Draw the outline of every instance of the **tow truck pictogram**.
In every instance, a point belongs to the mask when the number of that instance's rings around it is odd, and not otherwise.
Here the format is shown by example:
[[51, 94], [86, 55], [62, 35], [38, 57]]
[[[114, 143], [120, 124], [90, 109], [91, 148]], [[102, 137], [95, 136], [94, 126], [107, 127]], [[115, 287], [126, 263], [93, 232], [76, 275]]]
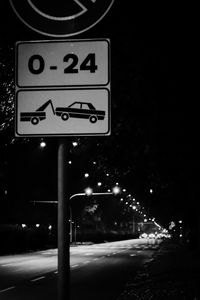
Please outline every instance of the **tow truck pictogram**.
[[50, 105], [52, 109], [53, 115], [55, 115], [59, 117], [64, 121], [66, 121], [70, 118], [83, 119], [88, 119], [91, 123], [95, 123], [99, 120], [104, 120], [105, 116], [105, 111], [101, 110], [96, 110], [92, 103], [86, 102], [74, 102], [70, 105], [66, 107], [58, 107], [54, 108], [52, 101], [53, 100], [48, 100], [34, 112], [21, 112], [20, 115], [20, 121], [24, 122], [26, 121], [30, 122], [34, 125], [36, 125], [41, 121], [46, 119], [46, 114], [45, 109]]
[[33, 112], [21, 112], [20, 115], [20, 121], [29, 121], [34, 125], [36, 125], [41, 121], [46, 119], [46, 114], [45, 109], [50, 105], [52, 109], [54, 115], [55, 115], [55, 111], [53, 105], [52, 100], [49, 100], [46, 102], [35, 111]]

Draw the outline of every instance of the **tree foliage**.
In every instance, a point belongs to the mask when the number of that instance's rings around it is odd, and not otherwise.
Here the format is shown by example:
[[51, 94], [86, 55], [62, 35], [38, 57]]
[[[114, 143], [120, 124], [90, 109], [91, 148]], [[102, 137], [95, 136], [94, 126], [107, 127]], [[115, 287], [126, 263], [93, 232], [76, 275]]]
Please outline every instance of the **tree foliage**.
[[1, 145], [2, 141], [6, 143], [14, 138], [14, 129], [13, 131], [14, 125], [14, 87], [15, 89], [14, 82], [14, 50], [12, 45], [4, 44], [0, 46], [0, 125]]

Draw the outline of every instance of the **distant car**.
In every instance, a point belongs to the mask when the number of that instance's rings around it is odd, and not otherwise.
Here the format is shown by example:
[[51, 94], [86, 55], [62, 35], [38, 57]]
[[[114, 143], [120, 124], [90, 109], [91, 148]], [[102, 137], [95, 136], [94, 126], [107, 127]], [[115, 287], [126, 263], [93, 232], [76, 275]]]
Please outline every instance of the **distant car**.
[[148, 234], [147, 233], [143, 233], [138, 237], [141, 238], [146, 238], [144, 239], [148, 238]]
[[70, 105], [66, 107], [58, 107], [55, 109], [55, 113], [58, 117], [59, 115], [64, 122], [70, 118], [71, 118], [90, 119], [88, 120], [92, 123], [96, 123], [98, 119], [99, 120], [104, 120], [105, 116], [105, 111], [100, 110], [96, 110], [96, 109], [93, 105], [93, 104], [86, 102], [75, 102]]

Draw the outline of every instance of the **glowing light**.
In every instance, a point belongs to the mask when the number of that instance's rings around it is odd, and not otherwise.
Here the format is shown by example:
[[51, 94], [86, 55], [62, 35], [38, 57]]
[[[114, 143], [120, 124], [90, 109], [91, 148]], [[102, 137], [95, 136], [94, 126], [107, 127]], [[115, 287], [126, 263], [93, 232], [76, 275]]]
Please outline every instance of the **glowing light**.
[[88, 178], [89, 176], [88, 172], [87, 174], [86, 172], [84, 175], [85, 178]]
[[98, 186], [102, 186], [102, 183], [100, 182], [97, 183]]
[[36, 227], [39, 228], [40, 226], [40, 224], [36, 224]]
[[25, 224], [20, 225], [23, 227], [21, 228], [24, 228], [28, 226]]
[[42, 141], [40, 143], [40, 147], [42, 148], [46, 147], [46, 142]]
[[73, 143], [72, 141], [72, 145], [75, 147], [78, 146], [78, 142], [74, 141]]
[[93, 191], [92, 188], [88, 187], [85, 189], [85, 194], [88, 196], [92, 195]]
[[113, 194], [115, 194], [115, 195], [120, 193], [121, 190], [119, 186], [115, 186], [115, 188], [114, 186], [112, 190]]

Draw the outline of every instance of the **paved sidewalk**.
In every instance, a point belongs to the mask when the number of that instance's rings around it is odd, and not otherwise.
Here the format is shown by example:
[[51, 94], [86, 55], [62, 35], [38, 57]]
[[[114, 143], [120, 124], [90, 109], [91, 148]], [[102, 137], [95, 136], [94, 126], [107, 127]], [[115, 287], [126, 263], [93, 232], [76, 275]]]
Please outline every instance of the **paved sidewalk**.
[[127, 284], [125, 290], [117, 300], [200, 300], [200, 250], [190, 249], [187, 247], [174, 242], [170, 240], [162, 242], [159, 250], [154, 254], [151, 261], [145, 264], [143, 269], [138, 273], [136, 277], [131, 279]]

